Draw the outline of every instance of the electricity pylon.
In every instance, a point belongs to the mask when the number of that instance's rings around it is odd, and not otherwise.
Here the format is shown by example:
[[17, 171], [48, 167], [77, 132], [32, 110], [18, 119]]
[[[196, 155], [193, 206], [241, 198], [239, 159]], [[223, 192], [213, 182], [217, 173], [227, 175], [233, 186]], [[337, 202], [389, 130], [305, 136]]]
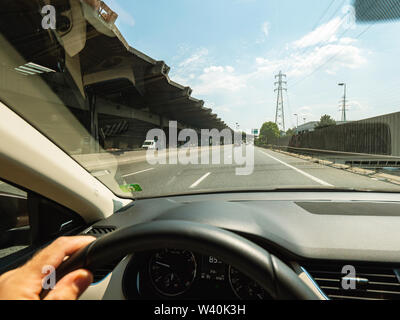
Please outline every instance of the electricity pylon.
[[274, 85], [278, 87], [273, 92], [277, 92], [277, 96], [276, 113], [275, 122], [280, 130], [282, 129], [286, 133], [285, 124], [284, 101], [283, 96], [283, 91], [287, 91], [286, 84], [287, 86], [287, 82], [282, 79], [286, 79], [286, 75], [281, 72], [283, 71], [280, 71], [278, 75], [274, 76], [276, 77], [274, 78], [279, 80]]

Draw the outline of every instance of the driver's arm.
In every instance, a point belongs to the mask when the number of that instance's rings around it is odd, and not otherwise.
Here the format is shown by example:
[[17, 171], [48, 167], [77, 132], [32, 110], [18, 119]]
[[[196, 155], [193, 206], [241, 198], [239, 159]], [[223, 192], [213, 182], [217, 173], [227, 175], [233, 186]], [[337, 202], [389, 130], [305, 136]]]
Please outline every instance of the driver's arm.
[[[46, 275], [43, 271], [45, 266], [49, 266], [55, 269], [68, 257], [80, 249], [86, 246], [96, 239], [92, 237], [81, 237], [63, 237], [58, 239], [46, 248], [38, 253], [29, 261], [21, 267], [6, 273], [0, 276], [0, 300], [40, 300], [40, 294], [43, 287], [42, 283]], [[93, 276], [89, 271], [81, 269], [73, 272], [62, 278], [48, 294], [45, 299], [48, 300], [76, 300], [89, 286], [93, 280]]]

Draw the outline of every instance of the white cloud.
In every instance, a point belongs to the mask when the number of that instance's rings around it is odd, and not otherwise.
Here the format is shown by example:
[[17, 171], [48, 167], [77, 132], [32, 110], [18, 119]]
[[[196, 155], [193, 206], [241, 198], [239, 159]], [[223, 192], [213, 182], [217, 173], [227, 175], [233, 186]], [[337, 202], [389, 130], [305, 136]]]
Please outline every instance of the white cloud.
[[258, 57], [254, 60], [256, 61], [256, 68], [257, 70], [255, 74], [258, 75], [266, 74], [270, 74], [274, 73], [282, 68], [286, 62], [286, 60], [284, 59], [269, 59], [261, 57]]
[[170, 77], [175, 81], [179, 83], [185, 84], [192, 83], [198, 76], [211, 62], [209, 58], [209, 50], [206, 48], [199, 48], [195, 50], [195, 51], [188, 55], [187, 52], [191, 49], [182, 48], [183, 53], [180, 55], [184, 57], [182, 61], [182, 57], [176, 57], [175, 60], [181, 61], [176, 63], [176, 67], [172, 66]]
[[[354, 111], [360, 112], [365, 114], [366, 113], [371, 111], [369, 104], [358, 100], [349, 100], [347, 103], [347, 110], [351, 112]], [[340, 108], [342, 107], [340, 104]]]
[[338, 35], [341, 25], [341, 19], [336, 18], [325, 24], [298, 40], [292, 43], [289, 49], [290, 54], [282, 58], [274, 59], [269, 59], [262, 57], [258, 57], [255, 59], [257, 71], [256, 76], [268, 75], [283, 70], [290, 77], [300, 77], [311, 73], [319, 68], [323, 71], [329, 74], [335, 74], [340, 68], [356, 69], [364, 65], [367, 61], [365, 57], [366, 53], [356, 45], [357, 40], [350, 37], [345, 37], [338, 39]]
[[267, 38], [269, 36], [270, 28], [270, 23], [268, 22], [264, 22], [262, 26], [262, 31]]
[[202, 48], [193, 54], [188, 58], [181, 62], [179, 65], [180, 68], [184, 68], [190, 66], [194, 66], [192, 65], [200, 63], [204, 62], [204, 57], [206, 57], [209, 53], [207, 49], [206, 48]]
[[247, 86], [243, 78], [239, 75], [235, 74], [235, 69], [231, 66], [212, 66], [204, 69], [202, 74], [197, 78], [198, 82], [193, 88], [195, 93], [201, 95], [221, 92], [222, 91], [229, 91], [234, 92]]
[[344, 37], [340, 39], [339, 43], [342, 44], [346, 45], [351, 44], [356, 42], [356, 40], [352, 38], [348, 37]]
[[329, 44], [324, 46], [315, 48], [310, 54], [293, 54], [290, 58], [289, 68], [287, 72], [289, 76], [302, 76], [314, 71], [323, 66], [326, 73], [333, 74], [341, 68], [356, 69], [364, 65], [367, 61], [363, 54], [361, 49], [353, 45], [333, 44]]
[[324, 44], [334, 42], [338, 40], [336, 35], [339, 29], [341, 28], [343, 21], [341, 18], [337, 17], [326, 23], [326, 24], [322, 25], [313, 31], [309, 33], [300, 39], [294, 42], [293, 44], [295, 48], [304, 48], [320, 44]]
[[228, 113], [232, 111], [231, 107], [229, 106], [224, 105], [220, 106], [216, 106], [212, 107], [213, 111], [216, 112], [221, 112]]
[[261, 25], [261, 29], [262, 35], [256, 40], [256, 44], [260, 44], [265, 43], [265, 41], [268, 37], [270, 33], [270, 23], [267, 21], [266, 21]]
[[[358, 69], [366, 64], [368, 51], [360, 47], [356, 39], [349, 37], [340, 37], [343, 27], [341, 18], [336, 18], [318, 28], [314, 31], [288, 44], [284, 55], [274, 56], [271, 51], [264, 56], [254, 56], [245, 69], [235, 67], [244, 65], [243, 59], [238, 62], [236, 57], [232, 57], [232, 65], [224, 64], [218, 61], [218, 56], [213, 56], [211, 52], [204, 48], [200, 48], [177, 59], [176, 68], [171, 70], [175, 73], [174, 80], [185, 85], [190, 85], [193, 89], [193, 96], [209, 101], [215, 101], [213, 110], [222, 116], [227, 123], [237, 120], [239, 110], [247, 110], [249, 122], [263, 121], [269, 117], [274, 117], [275, 100], [274, 87], [274, 77], [280, 70], [286, 73], [291, 84], [311, 74], [316, 70], [332, 75], [346, 69]], [[299, 115], [299, 124], [303, 123], [303, 117], [308, 121], [319, 120], [320, 116], [332, 108], [332, 105], [314, 104], [305, 105], [301, 108], [296, 107], [296, 111]], [[270, 31], [268, 22], [262, 28], [264, 41]], [[293, 116], [287, 115], [295, 125], [296, 120]], [[305, 98], [302, 103], [308, 103]], [[253, 116], [252, 111], [259, 116]]]

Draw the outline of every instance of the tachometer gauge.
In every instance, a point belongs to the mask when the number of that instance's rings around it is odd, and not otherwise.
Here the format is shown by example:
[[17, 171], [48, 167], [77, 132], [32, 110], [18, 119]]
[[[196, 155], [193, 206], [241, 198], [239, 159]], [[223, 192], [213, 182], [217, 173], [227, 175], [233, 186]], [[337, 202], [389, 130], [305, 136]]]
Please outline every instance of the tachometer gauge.
[[195, 279], [197, 270], [197, 265], [195, 257], [193, 253], [189, 251], [183, 250], [164, 249], [154, 254], [150, 260], [149, 271], [150, 278], [156, 290], [162, 295], [170, 297], [178, 296], [188, 291]]
[[229, 281], [234, 292], [237, 297], [242, 300], [265, 300], [269, 298], [268, 293], [258, 284], [231, 266], [229, 268]]

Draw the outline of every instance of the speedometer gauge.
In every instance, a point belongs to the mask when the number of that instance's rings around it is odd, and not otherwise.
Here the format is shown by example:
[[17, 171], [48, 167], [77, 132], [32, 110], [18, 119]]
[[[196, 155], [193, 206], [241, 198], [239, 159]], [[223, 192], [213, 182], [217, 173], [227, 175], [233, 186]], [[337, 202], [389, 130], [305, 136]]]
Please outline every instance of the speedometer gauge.
[[180, 295], [188, 291], [195, 279], [197, 270], [197, 265], [195, 257], [193, 253], [189, 251], [183, 250], [164, 249], [156, 253], [150, 258], [149, 271], [150, 278], [156, 290], [163, 295], [166, 296], [172, 297]]
[[231, 266], [229, 268], [229, 279], [232, 289], [237, 297], [242, 300], [264, 300], [269, 298], [268, 293], [258, 284]]

